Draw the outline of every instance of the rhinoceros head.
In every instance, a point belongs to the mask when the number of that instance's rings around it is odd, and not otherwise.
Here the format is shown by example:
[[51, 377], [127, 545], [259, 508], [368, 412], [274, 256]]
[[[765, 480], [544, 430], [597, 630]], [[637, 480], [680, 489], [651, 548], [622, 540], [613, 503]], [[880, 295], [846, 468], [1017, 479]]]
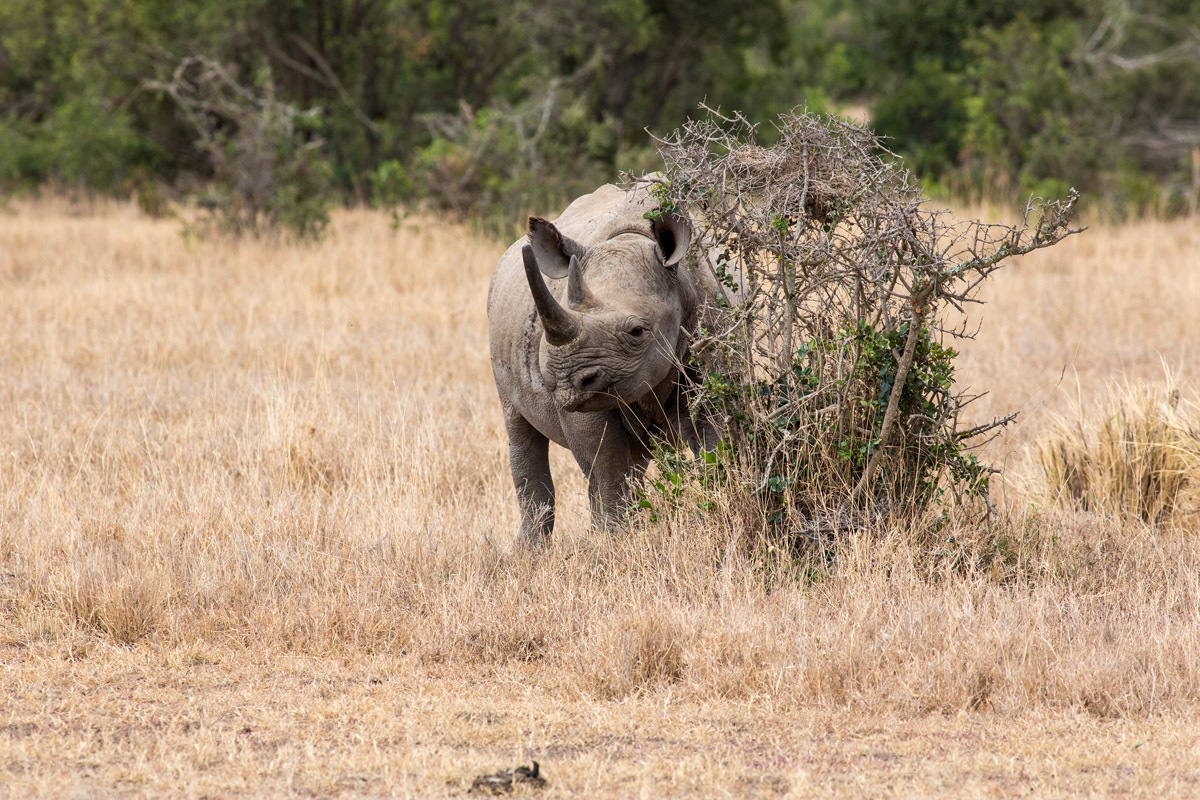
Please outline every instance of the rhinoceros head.
[[[550, 222], [531, 217], [529, 243], [523, 247], [525, 272], [545, 334], [539, 356], [543, 380], [553, 393], [556, 405], [566, 411], [602, 411], [638, 401], [670, 379], [686, 344], [684, 328], [695, 309], [697, 295], [689, 277], [676, 267], [686, 253], [691, 235], [687, 223], [675, 214], [665, 213], [652, 221], [651, 235], [634, 230], [618, 234], [588, 249], [562, 236]], [[565, 305], [553, 295], [543, 277], [567, 278]]]

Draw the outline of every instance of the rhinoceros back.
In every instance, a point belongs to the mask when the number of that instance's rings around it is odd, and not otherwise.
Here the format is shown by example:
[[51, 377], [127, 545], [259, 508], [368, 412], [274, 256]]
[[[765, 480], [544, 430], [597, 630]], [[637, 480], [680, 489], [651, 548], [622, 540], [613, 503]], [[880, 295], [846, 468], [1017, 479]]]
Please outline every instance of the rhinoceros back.
[[604, 241], [619, 233], [634, 230], [650, 235], [650, 223], [645, 217], [646, 212], [654, 207], [654, 200], [643, 187], [627, 192], [609, 183], [587, 195], [579, 197], [568, 206], [554, 223], [563, 234], [588, 247]]

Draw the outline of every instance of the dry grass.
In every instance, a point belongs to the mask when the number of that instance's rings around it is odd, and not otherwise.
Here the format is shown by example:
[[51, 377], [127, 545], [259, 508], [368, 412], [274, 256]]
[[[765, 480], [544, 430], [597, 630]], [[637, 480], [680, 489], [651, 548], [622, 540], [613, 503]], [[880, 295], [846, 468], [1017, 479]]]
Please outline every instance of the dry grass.
[[1101, 510], [1117, 516], [1128, 514], [1147, 523], [1196, 530], [1200, 525], [1200, 404], [1183, 398], [1170, 373], [1162, 384], [1127, 383], [1111, 390], [1100, 413], [1092, 417], [1077, 406], [1070, 417], [1060, 417], [1053, 433], [1038, 444], [1037, 459], [1050, 498], [1068, 507]]
[[[80, 213], [62, 202], [14, 203], [0, 216], [0, 736], [0, 796], [183, 795], [460, 795], [477, 774], [538, 757], [551, 783], [544, 796], [960, 796], [1124, 794], [1146, 796], [1200, 792], [1200, 537], [1088, 512], [1026, 510], [1019, 484], [1008, 497], [1015, 521], [997, 530], [965, 522], [935, 558], [899, 530], [847, 543], [834, 570], [796, 577], [744, 546], [753, 532], [676, 517], [609, 539], [587, 531], [582, 480], [565, 452], [553, 453], [562, 506], [556, 544], [534, 564], [506, 555], [518, 522], [486, 351], [483, 297], [499, 245], [427, 218], [392, 229], [385, 214], [341, 212], [328, 242], [312, 248], [232, 241], [186, 243], [173, 223], [146, 220], [120, 204]], [[1189, 223], [1152, 223], [1090, 232], [997, 275], [985, 330], [967, 352], [966, 380], [996, 390], [976, 413], [1023, 409], [1023, 424], [996, 454], [1015, 463], [1068, 400], [1059, 377], [1069, 369], [1071, 393], [1091, 398], [1115, 371], [1134, 379], [1161, 375], [1160, 356], [1193, 382], [1200, 331], [1199, 235]]]

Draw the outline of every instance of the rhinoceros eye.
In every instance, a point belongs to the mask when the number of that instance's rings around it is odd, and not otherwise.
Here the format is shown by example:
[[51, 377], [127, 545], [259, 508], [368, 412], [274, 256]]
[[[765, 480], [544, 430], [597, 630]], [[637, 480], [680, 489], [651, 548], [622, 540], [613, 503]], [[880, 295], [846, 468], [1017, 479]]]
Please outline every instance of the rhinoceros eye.
[[635, 338], [640, 338], [644, 335], [645, 331], [644, 327], [640, 325], [636, 325], [628, 330], [629, 335]]

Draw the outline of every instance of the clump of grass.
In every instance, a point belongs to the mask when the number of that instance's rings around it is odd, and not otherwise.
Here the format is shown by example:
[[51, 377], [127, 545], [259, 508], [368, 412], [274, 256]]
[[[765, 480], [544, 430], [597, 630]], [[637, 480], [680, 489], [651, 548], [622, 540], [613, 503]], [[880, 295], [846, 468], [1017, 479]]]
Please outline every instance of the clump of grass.
[[59, 594], [61, 605], [76, 621], [117, 643], [129, 645], [153, 633], [160, 623], [164, 604], [163, 587], [155, 575], [146, 570], [123, 564], [113, 551], [106, 552], [96, 547], [95, 552], [75, 554], [79, 561], [69, 567]]
[[1184, 527], [1200, 521], [1200, 405], [1183, 399], [1173, 377], [1158, 384], [1130, 383], [1110, 387], [1098, 413], [1089, 414], [1079, 402], [1068, 415], [1060, 418], [1052, 432], [1037, 444], [1036, 457], [1049, 497], [1066, 506], [1138, 519], [1155, 526]]
[[602, 625], [590, 646], [584, 648], [581, 670], [584, 685], [596, 695], [609, 698], [622, 697], [648, 689], [660, 683], [679, 681], [686, 671], [685, 654], [689, 638], [687, 630], [671, 615], [662, 611], [643, 611], [633, 615], [615, 618]]

